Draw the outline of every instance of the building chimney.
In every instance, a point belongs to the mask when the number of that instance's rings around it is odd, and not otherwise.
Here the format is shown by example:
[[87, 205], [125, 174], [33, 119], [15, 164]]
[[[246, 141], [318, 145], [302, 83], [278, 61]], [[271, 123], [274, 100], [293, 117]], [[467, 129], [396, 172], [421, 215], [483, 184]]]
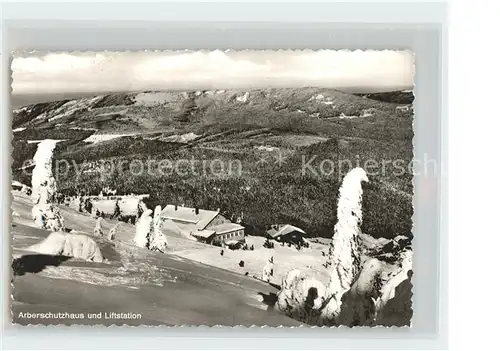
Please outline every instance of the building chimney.
[[195, 210], [195, 214], [198, 215], [199, 214], [199, 210], [196, 206]]
[[176, 205], [175, 203], [175, 211], [177, 211], [178, 207], [177, 203]]

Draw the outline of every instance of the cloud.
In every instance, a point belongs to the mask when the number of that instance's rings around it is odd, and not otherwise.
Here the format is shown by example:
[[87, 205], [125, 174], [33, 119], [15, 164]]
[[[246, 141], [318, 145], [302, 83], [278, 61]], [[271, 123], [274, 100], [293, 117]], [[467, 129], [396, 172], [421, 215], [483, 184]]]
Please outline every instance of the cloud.
[[216, 51], [117, 52], [85, 53], [57, 53], [41, 54], [33, 53], [15, 56], [12, 65], [14, 94], [33, 93], [61, 93], [115, 91], [221, 88], [252, 88], [272, 85], [282, 87], [307, 86], [316, 86], [338, 88], [354, 87], [367, 88], [386, 87], [409, 88], [413, 87], [413, 55], [407, 51], [337, 51], [331, 50], [309, 51]]

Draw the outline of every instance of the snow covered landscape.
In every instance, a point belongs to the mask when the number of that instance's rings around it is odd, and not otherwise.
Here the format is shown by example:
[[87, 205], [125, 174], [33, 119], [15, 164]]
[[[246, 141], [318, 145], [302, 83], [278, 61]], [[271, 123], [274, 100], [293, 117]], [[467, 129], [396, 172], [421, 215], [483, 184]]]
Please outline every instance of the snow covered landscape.
[[413, 156], [413, 92], [407, 89], [355, 94], [328, 87], [200, 89], [195, 85], [190, 89], [85, 94], [76, 98], [41, 102], [13, 108], [12, 173], [12, 321], [23, 325], [44, 324], [290, 326], [410, 326], [412, 314], [412, 219], [413, 175], [398, 164], [409, 164]]

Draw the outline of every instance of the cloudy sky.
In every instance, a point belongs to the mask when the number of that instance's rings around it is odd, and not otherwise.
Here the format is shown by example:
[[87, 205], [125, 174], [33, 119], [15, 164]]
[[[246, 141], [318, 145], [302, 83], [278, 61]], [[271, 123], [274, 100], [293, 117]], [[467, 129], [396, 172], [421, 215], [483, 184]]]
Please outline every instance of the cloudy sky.
[[319, 51], [183, 51], [102, 53], [44, 53], [36, 52], [15, 54], [12, 63], [13, 85], [13, 94], [89, 93], [94, 92], [151, 90], [189, 90], [219, 88], [234, 88], [285, 87], [311, 86], [372, 91], [384, 91], [396, 89], [411, 89], [413, 85], [413, 55], [407, 51], [343, 51], [321, 50]]

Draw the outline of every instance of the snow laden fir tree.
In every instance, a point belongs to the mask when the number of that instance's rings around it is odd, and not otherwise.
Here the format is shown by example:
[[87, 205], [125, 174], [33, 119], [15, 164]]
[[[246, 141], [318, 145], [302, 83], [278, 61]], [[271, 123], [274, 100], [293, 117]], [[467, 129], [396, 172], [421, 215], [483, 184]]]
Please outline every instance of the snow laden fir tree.
[[56, 182], [52, 172], [52, 162], [53, 152], [56, 146], [57, 141], [48, 139], [38, 143], [38, 147], [34, 157], [34, 162], [35, 166], [33, 170], [32, 179], [32, 192], [31, 197], [33, 204], [32, 213], [32, 217], [39, 228], [55, 231], [60, 231], [64, 230], [64, 221], [58, 209], [54, 204], [57, 191]]
[[166, 238], [166, 236], [162, 233], [161, 228], [162, 223], [161, 214], [161, 206], [157, 205], [155, 209], [153, 215], [152, 225], [152, 229], [150, 235], [149, 245], [148, 249], [155, 251], [165, 252], [167, 248], [168, 244]]
[[[135, 245], [155, 251], [165, 252], [168, 245], [165, 235], [161, 231], [162, 220], [161, 219], [161, 205], [155, 208], [154, 215], [152, 210], [148, 209], [144, 206], [138, 205], [143, 211], [136, 224], [136, 233], [134, 239]], [[152, 213], [154, 217], [151, 217]]]
[[113, 241], [115, 240], [119, 227], [121, 223], [119, 222], [111, 228], [108, 234], [108, 240]]
[[262, 280], [266, 282], [270, 282], [274, 274], [274, 259], [272, 255], [267, 261], [263, 269], [262, 276]]
[[149, 209], [145, 209], [147, 210], [143, 211], [136, 223], [136, 231], [134, 239], [134, 242], [136, 246], [144, 248], [148, 248], [150, 232], [151, 232], [152, 222], [151, 213], [153, 212]]
[[340, 194], [337, 209], [337, 224], [335, 225], [334, 232], [330, 245], [329, 262], [331, 269], [330, 281], [326, 290], [326, 295], [327, 304], [322, 313], [322, 317], [328, 320], [335, 319], [339, 316], [341, 308], [342, 297], [351, 287], [358, 274], [360, 267], [360, 254], [358, 245], [359, 235], [361, 231], [360, 227], [362, 222], [362, 182], [368, 182], [368, 178], [366, 173], [363, 169], [358, 167], [350, 171], [344, 178], [339, 192]]
[[345, 176], [341, 187], [337, 209], [337, 221], [331, 243], [329, 258], [329, 265], [331, 269], [330, 281], [326, 289], [323, 283], [312, 277], [308, 277], [296, 269], [292, 270], [283, 278], [282, 287], [278, 295], [278, 300], [275, 308], [296, 319], [309, 323], [316, 323], [319, 319], [325, 324], [336, 323], [341, 310], [342, 297], [351, 287], [357, 277], [360, 267], [360, 257], [358, 245], [358, 236], [361, 232], [360, 227], [362, 219], [362, 181], [369, 182], [365, 171], [361, 168], [355, 168]]
[[103, 236], [102, 221], [102, 217], [98, 217], [96, 221], [96, 224], [94, 228], [94, 235], [97, 236]]
[[[52, 172], [52, 160], [53, 154], [57, 141], [53, 140], [44, 140], [39, 143], [34, 158], [35, 165], [32, 176], [32, 191], [31, 198], [34, 205], [32, 209], [32, 216], [37, 227], [53, 231], [48, 236], [38, 243], [26, 248], [29, 251], [34, 251], [45, 255], [62, 256], [67, 256], [94, 262], [104, 262], [104, 258], [97, 243], [93, 239], [86, 235], [71, 234], [64, 231], [64, 221], [58, 208], [54, 205], [57, 192], [56, 181]], [[102, 231], [100, 220], [96, 224], [96, 230]]]

